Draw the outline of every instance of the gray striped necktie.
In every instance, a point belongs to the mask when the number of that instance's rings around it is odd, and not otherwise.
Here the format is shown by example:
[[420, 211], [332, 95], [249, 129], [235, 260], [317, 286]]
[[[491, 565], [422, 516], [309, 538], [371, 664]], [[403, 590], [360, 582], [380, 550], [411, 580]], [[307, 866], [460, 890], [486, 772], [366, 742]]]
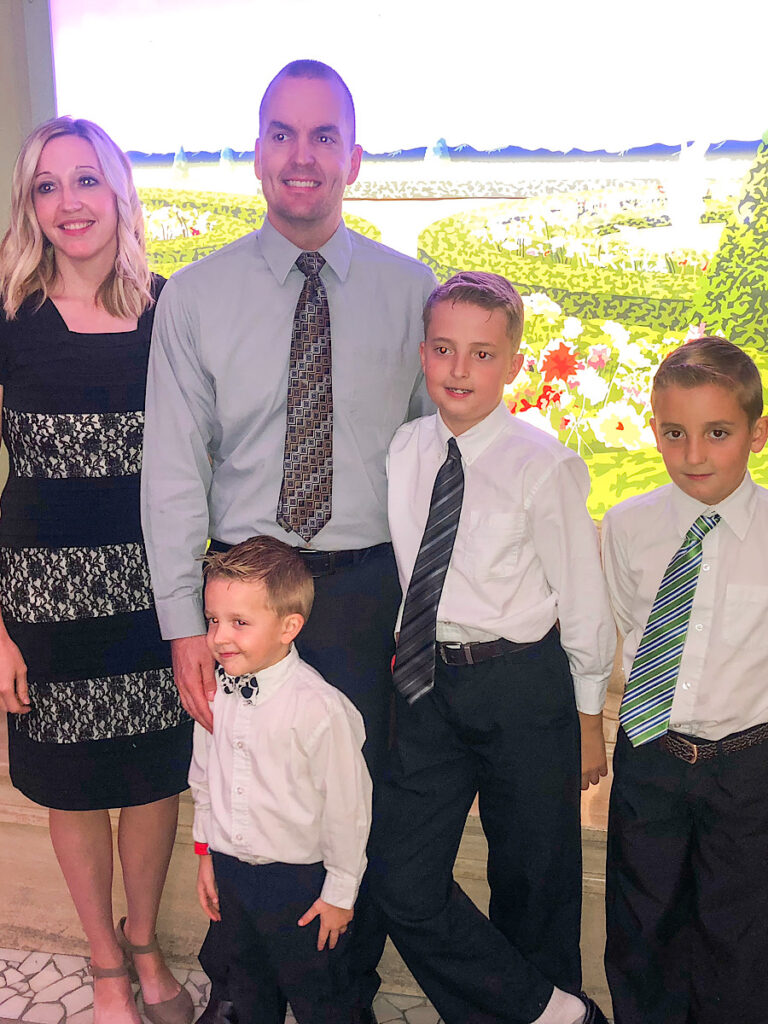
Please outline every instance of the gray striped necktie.
[[719, 523], [720, 517], [716, 512], [713, 516], [700, 515], [688, 531], [682, 545], [672, 558], [664, 574], [633, 662], [619, 714], [620, 721], [634, 747], [661, 737], [668, 731], [671, 709], [684, 648], [702, 560], [702, 538]]
[[395, 687], [411, 704], [434, 686], [436, 627], [438, 606], [455, 539], [462, 505], [464, 478], [460, 452], [455, 437], [448, 440], [448, 456], [436, 475], [426, 525], [406, 596], [399, 636], [393, 678]]

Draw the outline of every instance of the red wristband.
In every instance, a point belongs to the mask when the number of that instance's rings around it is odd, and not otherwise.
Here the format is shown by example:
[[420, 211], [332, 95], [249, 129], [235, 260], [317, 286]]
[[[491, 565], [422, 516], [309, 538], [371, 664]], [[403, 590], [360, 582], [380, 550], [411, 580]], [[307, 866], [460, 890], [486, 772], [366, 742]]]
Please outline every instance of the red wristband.
[[204, 856], [209, 854], [209, 848], [207, 843], [194, 841], [194, 850], [195, 854], [200, 856]]

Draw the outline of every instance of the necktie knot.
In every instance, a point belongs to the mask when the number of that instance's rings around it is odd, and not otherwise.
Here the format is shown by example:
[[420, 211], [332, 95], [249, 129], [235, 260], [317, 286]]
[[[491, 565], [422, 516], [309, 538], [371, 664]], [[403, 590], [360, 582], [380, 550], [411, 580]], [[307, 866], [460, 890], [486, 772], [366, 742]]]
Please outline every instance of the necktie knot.
[[455, 437], [451, 436], [448, 441], [448, 454], [446, 458], [459, 461], [461, 460], [461, 452], [459, 448]]
[[298, 256], [295, 263], [299, 270], [307, 277], [318, 276], [326, 261], [322, 255], [316, 251], [304, 251]]

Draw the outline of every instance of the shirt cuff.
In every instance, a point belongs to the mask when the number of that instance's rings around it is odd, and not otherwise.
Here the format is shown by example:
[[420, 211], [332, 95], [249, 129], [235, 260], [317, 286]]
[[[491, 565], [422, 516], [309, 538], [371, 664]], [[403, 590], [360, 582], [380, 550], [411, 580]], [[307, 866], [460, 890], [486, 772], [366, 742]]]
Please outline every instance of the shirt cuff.
[[350, 875], [339, 876], [327, 871], [325, 880], [321, 891], [320, 898], [329, 904], [345, 909], [353, 909], [359, 886], [359, 879], [353, 879]]
[[605, 702], [608, 684], [608, 678], [597, 681], [574, 677], [574, 688], [577, 710], [582, 713], [592, 715], [601, 713]]
[[170, 640], [202, 635], [207, 632], [202, 603], [202, 594], [172, 600], [168, 599], [162, 600], [156, 603], [157, 615], [162, 637], [166, 640]]

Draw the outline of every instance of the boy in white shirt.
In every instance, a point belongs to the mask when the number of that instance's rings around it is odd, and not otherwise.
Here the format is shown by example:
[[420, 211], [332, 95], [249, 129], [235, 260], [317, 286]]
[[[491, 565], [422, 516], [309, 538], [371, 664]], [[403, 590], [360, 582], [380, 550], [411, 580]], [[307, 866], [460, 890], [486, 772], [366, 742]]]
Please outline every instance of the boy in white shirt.
[[222, 921], [229, 957], [231, 992], [239, 1024], [283, 1024], [288, 1000], [299, 1024], [354, 1024], [356, 996], [348, 976], [347, 930], [365, 865], [371, 808], [371, 782], [361, 751], [365, 738], [362, 718], [349, 700], [300, 658], [292, 644], [311, 611], [314, 589], [311, 575], [295, 548], [263, 535], [206, 558], [205, 610], [208, 646], [217, 662], [212, 735], [196, 724], [189, 780], [195, 803], [194, 840], [199, 855], [198, 896], [209, 918]]
[[661, 363], [652, 389], [653, 430], [672, 483], [617, 505], [603, 522], [604, 565], [618, 628], [624, 638], [623, 663], [627, 679], [615, 756], [608, 835], [606, 968], [618, 1024], [764, 1024], [768, 1019], [768, 727], [768, 491], [754, 484], [747, 470], [750, 452], [761, 452], [768, 433], [760, 374], [746, 352], [722, 338], [705, 337], [682, 346]]
[[[438, 287], [427, 302], [422, 360], [428, 389], [439, 413], [404, 425], [396, 433], [389, 450], [389, 520], [404, 595], [395, 665], [396, 733], [391, 782], [384, 789], [374, 831], [372, 870], [393, 941], [447, 1024], [511, 1022], [569, 1024], [606, 1020], [593, 1002], [581, 994], [580, 931], [581, 891], [580, 791], [606, 773], [601, 713], [615, 646], [615, 633], [601, 571], [596, 531], [584, 505], [590, 482], [584, 461], [547, 434], [510, 415], [502, 396], [522, 365], [523, 301], [509, 282], [496, 274], [465, 272]], [[490, 923], [453, 882], [452, 870], [467, 813], [478, 792], [481, 818], [489, 844]], [[579, 718], [582, 726], [582, 763], [579, 759]]]

